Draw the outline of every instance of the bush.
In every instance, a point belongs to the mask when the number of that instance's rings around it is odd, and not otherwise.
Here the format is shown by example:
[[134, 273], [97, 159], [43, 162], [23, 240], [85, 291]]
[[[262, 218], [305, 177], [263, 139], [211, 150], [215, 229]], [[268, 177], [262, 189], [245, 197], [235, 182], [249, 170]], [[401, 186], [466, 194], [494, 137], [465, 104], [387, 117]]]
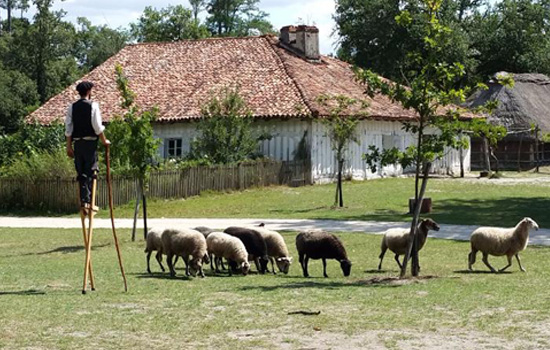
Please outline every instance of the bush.
[[73, 161], [67, 157], [64, 149], [60, 148], [54, 151], [33, 152], [29, 155], [24, 155], [10, 162], [10, 164], [0, 168], [0, 176], [5, 177], [17, 178], [23, 180], [30, 180], [64, 178], [75, 177], [75, 170]]

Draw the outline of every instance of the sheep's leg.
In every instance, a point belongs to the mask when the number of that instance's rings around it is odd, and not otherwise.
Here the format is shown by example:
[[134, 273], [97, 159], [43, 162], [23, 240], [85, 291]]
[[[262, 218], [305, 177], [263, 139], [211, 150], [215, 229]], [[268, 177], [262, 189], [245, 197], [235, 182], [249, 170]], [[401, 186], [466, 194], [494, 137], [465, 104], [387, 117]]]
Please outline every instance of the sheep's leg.
[[306, 269], [304, 267], [304, 254], [299, 254], [299, 262], [303, 272], [304, 277], [308, 277], [306, 275]]
[[259, 262], [259, 258], [258, 257], [254, 257], [254, 260], [253, 258], [257, 271], [263, 274], [265, 272], [263, 271], [262, 270]]
[[159, 264], [162, 271], [163, 272], [165, 272], [165, 269], [162, 264], [162, 252], [158, 251], [156, 255], [156, 260], [158, 261], [158, 265]]
[[402, 265], [400, 261], [399, 260], [399, 255], [397, 254], [395, 254], [394, 258], [398, 265], [400, 269], [402, 269]]
[[309, 257], [306, 255], [304, 258], [304, 277], [309, 277], [308, 269], [308, 265]]
[[214, 270], [214, 263], [213, 259], [216, 259], [213, 256], [213, 254], [209, 254], [210, 262], [211, 271], [212, 270]]
[[512, 256], [507, 256], [507, 258], [508, 264], [506, 266], [499, 270], [499, 272], [503, 272], [507, 269], [512, 265]]
[[173, 256], [172, 254], [166, 254], [167, 256], [167, 262], [169, 269], [171, 277], [175, 277], [176, 274], [172, 260]]
[[216, 273], [220, 273], [219, 267], [219, 263], [221, 259], [222, 258], [220, 258], [216, 256], [214, 256], [214, 260], [215, 270]]
[[150, 265], [150, 259], [152, 252], [151, 250], [150, 253], [149, 251], [146, 257], [147, 265], [147, 271], [150, 275], [151, 274]]
[[473, 271], [472, 266], [476, 261], [477, 250], [473, 250], [469, 253], [468, 258], [468, 269], [471, 271]]
[[[232, 276], [232, 269], [229, 263], [229, 259], [226, 259], [227, 264], [228, 268], [228, 270], [227, 268], [229, 276]], [[223, 259], [222, 262], [223, 264]]]
[[225, 266], [222, 258], [220, 258], [220, 262], [221, 268], [222, 270], [226, 270], [226, 267]]
[[380, 261], [379, 263], [378, 270], [380, 270], [382, 269], [382, 265], [383, 259], [387, 250], [387, 247], [384, 245], [382, 245], [381, 250], [381, 252], [379, 256]]
[[519, 253], [515, 254], [515, 256], [519, 265], [520, 269], [522, 272], [526, 272], [526, 269], [521, 265], [521, 261], [519, 255]]
[[272, 269], [273, 274], [276, 274], [276, 270], [274, 266], [274, 261], [273, 257], [269, 256], [269, 259], [271, 263]]
[[483, 256], [482, 260], [487, 267], [492, 271], [490, 272], [496, 273], [497, 271], [489, 264], [488, 259], [488, 253], [483, 253]]
[[182, 258], [185, 264], [185, 272], [186, 276], [190, 276], [189, 267], [189, 260], [187, 255], [183, 256], [182, 257]]
[[323, 276], [326, 278], [328, 278], [328, 276], [326, 272], [326, 259], [324, 258], [322, 259], [323, 267]]
[[173, 263], [174, 268], [175, 266], [178, 261], [179, 257], [177, 254], [175, 257], [175, 261]]

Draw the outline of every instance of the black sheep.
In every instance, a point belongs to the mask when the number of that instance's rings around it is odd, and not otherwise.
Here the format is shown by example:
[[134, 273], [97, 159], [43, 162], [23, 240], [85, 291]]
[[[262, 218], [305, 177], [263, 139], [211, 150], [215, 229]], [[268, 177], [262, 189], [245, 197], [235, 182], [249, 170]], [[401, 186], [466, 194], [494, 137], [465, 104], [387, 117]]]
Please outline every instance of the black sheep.
[[259, 272], [263, 274], [267, 271], [268, 261], [267, 251], [267, 247], [264, 239], [260, 233], [254, 230], [246, 228], [238, 227], [228, 227], [224, 232], [240, 239], [244, 244], [248, 254], [253, 256], [257, 268]]
[[347, 257], [346, 251], [340, 239], [334, 235], [323, 231], [306, 231], [298, 234], [296, 238], [296, 245], [299, 256], [299, 260], [302, 267], [304, 277], [309, 277], [308, 268], [308, 259], [322, 259], [323, 265], [323, 273], [324, 277], [328, 277], [326, 270], [326, 259], [335, 259], [339, 261], [344, 275], [346, 277], [350, 275], [351, 267], [352, 263]]

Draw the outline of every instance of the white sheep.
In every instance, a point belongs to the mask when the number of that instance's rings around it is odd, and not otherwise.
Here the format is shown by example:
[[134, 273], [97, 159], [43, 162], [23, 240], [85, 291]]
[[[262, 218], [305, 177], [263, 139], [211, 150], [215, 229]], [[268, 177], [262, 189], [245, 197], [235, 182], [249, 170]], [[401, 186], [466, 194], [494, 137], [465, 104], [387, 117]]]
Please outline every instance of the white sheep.
[[273, 274], [277, 273], [276, 272], [274, 266], [274, 259], [276, 262], [277, 266], [282, 273], [288, 274], [289, 268], [292, 262], [292, 257], [290, 257], [286, 244], [283, 237], [278, 232], [267, 229], [262, 226], [259, 227], [250, 228], [260, 233], [264, 239], [266, 243], [267, 247], [267, 252], [269, 259], [271, 263]]
[[515, 256], [519, 265], [521, 271], [526, 272], [521, 263], [519, 252], [525, 249], [528, 243], [530, 229], [539, 230], [538, 224], [530, 218], [526, 217], [519, 222], [514, 228], [481, 227], [475, 230], [471, 235], [470, 239], [471, 247], [471, 251], [468, 256], [469, 265], [468, 266], [469, 270], [472, 270], [472, 266], [476, 260], [476, 255], [478, 251], [482, 252], [483, 256], [482, 260], [492, 273], [497, 271], [488, 263], [488, 255], [499, 256], [507, 255], [508, 264], [498, 271], [503, 272], [512, 265], [512, 257]]
[[[219, 272], [218, 266], [218, 262], [223, 258], [227, 259], [228, 263], [231, 261], [235, 262], [241, 269], [244, 276], [250, 271], [250, 265], [248, 261], [248, 253], [242, 241], [238, 238], [223, 232], [211, 232], [206, 239], [207, 244], [208, 254], [215, 256], [216, 268], [216, 272]], [[228, 267], [229, 275], [232, 275], [232, 269]]]
[[157, 251], [156, 258], [160, 267], [163, 273], [165, 269], [162, 264], [162, 259], [163, 247], [162, 243], [161, 236], [164, 230], [163, 228], [153, 228], [148, 231], [146, 240], [146, 244], [145, 253], [147, 253], [146, 259], [147, 261], [147, 272], [151, 275], [150, 264], [150, 258], [153, 251]]
[[[194, 230], [185, 228], [175, 229], [169, 228], [164, 230], [161, 237], [163, 245], [163, 251], [167, 257], [167, 262], [172, 278], [176, 273], [172, 261], [173, 256], [181, 256], [186, 265], [186, 275], [190, 276], [189, 267], [190, 266], [194, 276], [196, 276], [198, 271], [201, 277], [204, 277], [202, 266], [203, 261], [209, 264], [206, 241], [203, 234]], [[191, 256], [191, 261], [189, 261], [189, 256]]]
[[[390, 249], [395, 255], [395, 259], [400, 269], [403, 267], [399, 259], [400, 254], [405, 256], [408, 245], [410, 234], [410, 228], [403, 229], [401, 228], [395, 228], [385, 231], [383, 236], [381, 246], [381, 253], [379, 256], [380, 262], [377, 270], [381, 270], [382, 266], [382, 262], [387, 249]], [[429, 230], [439, 231], [440, 227], [436, 222], [431, 219], [422, 219], [418, 225], [417, 235], [419, 244], [418, 251], [422, 249], [426, 242]]]

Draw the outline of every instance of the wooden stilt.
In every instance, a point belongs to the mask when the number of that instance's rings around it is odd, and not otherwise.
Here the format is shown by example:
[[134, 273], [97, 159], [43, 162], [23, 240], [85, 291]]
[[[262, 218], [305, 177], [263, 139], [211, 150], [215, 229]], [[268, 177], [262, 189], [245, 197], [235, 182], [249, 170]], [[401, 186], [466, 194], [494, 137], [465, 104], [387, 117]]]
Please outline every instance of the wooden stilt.
[[[85, 252], [87, 249], [87, 242], [88, 244], [87, 234], [86, 221], [85, 222], [86, 214], [85, 209], [81, 207], [80, 209], [80, 213], [82, 226], [82, 230], [84, 246]], [[93, 272], [93, 268], [90, 260], [89, 270], [90, 286], [92, 291], [96, 290], [95, 289], [95, 284]], [[77, 192], [78, 196], [78, 201], [80, 204], [80, 187], [79, 187]]]
[[84, 280], [83, 285], [82, 294], [86, 294], [86, 290], [88, 277], [88, 273], [90, 268], [91, 256], [91, 250], [93, 230], [93, 219], [95, 214], [94, 210], [97, 184], [97, 180], [98, 179], [94, 178], [92, 184], [91, 202], [90, 208], [82, 210], [87, 210], [89, 220], [88, 224], [89, 224], [87, 237], [86, 254], [84, 276]]
[[109, 198], [110, 218], [111, 216], [112, 229], [114, 241], [119, 263], [120, 270], [123, 278], [124, 288], [126, 292], [128, 291], [127, 282], [123, 266], [122, 258], [119, 246], [119, 244], [116, 232], [114, 218], [114, 204], [112, 190], [112, 182], [110, 168], [110, 145], [107, 145], [106, 150], [107, 177], [108, 192]]

